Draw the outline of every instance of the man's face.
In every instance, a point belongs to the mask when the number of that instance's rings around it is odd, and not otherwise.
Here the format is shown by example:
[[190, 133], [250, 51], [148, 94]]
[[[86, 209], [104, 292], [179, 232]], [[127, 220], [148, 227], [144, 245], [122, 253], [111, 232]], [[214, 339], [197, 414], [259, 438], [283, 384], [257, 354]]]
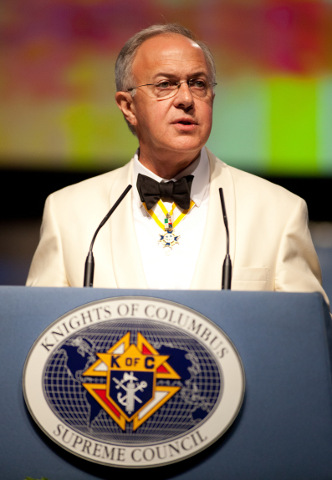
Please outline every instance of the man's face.
[[146, 40], [139, 48], [134, 59], [132, 72], [135, 80], [135, 86], [151, 83], [158, 83], [164, 80], [168, 80], [184, 82], [173, 97], [164, 99], [157, 99], [152, 95], [151, 87], [145, 86], [137, 89], [132, 101], [133, 123], [135, 127], [140, 146], [140, 158], [148, 163], [154, 159], [159, 162], [166, 158], [172, 158], [185, 166], [195, 158], [208, 139], [211, 130], [212, 120], [213, 93], [201, 98], [193, 96], [185, 81], [195, 78], [211, 82], [209, 71], [204, 55], [200, 47], [190, 39], [177, 34], [159, 35]]

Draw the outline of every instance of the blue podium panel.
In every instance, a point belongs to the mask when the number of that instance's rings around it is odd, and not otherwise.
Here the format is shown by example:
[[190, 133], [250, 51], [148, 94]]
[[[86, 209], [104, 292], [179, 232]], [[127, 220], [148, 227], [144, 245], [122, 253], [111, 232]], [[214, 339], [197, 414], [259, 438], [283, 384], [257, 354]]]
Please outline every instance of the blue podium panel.
[[[85, 480], [119, 478], [123, 475], [141, 475], [148, 479], [171, 479], [191, 480], [200, 478], [231, 480], [320, 480], [332, 478], [332, 400], [331, 377], [331, 319], [327, 308], [320, 294], [296, 294], [256, 292], [165, 291], [0, 287], [1, 361], [1, 438], [0, 461], [2, 477], [7, 480], [22, 480], [27, 477], [52, 480]], [[96, 300], [122, 296], [135, 296], [160, 298], [190, 307], [216, 323], [232, 341], [242, 360], [246, 379], [245, 397], [240, 413], [231, 427], [216, 443], [191, 459], [167, 466], [136, 471], [98, 465], [79, 458], [63, 450], [46, 437], [34, 423], [25, 406], [22, 390], [22, 371], [28, 353], [35, 340], [49, 324], [72, 309]]]

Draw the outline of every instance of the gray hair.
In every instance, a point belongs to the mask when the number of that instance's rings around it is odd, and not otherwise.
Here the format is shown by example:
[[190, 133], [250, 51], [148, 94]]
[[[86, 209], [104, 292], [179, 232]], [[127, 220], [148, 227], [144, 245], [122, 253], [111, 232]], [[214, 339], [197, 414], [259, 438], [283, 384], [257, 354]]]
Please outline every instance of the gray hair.
[[[116, 91], [126, 91], [133, 86], [134, 81], [132, 73], [132, 66], [137, 50], [142, 44], [145, 41], [152, 37], [164, 34], [178, 34], [193, 40], [202, 49], [210, 74], [212, 83], [216, 82], [216, 68], [213, 56], [206, 44], [196, 39], [193, 33], [188, 29], [180, 25], [170, 23], [172, 24], [157, 24], [140, 31], [128, 40], [121, 50], [117, 58], [115, 66], [115, 73]], [[131, 131], [135, 134], [135, 128], [127, 122]]]

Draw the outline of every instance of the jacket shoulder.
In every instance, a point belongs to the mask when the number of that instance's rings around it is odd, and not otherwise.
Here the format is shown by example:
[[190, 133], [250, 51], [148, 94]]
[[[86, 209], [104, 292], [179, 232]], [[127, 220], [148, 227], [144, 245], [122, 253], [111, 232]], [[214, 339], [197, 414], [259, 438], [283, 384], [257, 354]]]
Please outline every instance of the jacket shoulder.
[[93, 218], [96, 216], [101, 218], [115, 201], [116, 201], [130, 182], [131, 178], [130, 162], [123, 167], [89, 178], [78, 183], [67, 186], [59, 190], [54, 192], [47, 197], [44, 208], [44, 216], [55, 215], [60, 223], [70, 221], [80, 222], [82, 219]]
[[101, 194], [104, 189], [108, 190], [117, 182], [125, 181], [130, 178], [130, 162], [124, 166], [111, 171], [94, 176], [71, 185], [69, 185], [59, 190], [52, 193], [51, 196], [59, 198], [68, 196], [72, 197], [78, 195], [84, 194], [85, 195], [97, 192]]
[[285, 188], [259, 176], [245, 171], [229, 165], [221, 160], [217, 157], [209, 152], [210, 159], [214, 165], [215, 173], [222, 176], [227, 174], [233, 184], [233, 188], [236, 198], [242, 197], [247, 202], [258, 200], [259, 203], [264, 203], [264, 199], [270, 202], [274, 201], [278, 202], [281, 200], [284, 202], [296, 203], [304, 200], [298, 196]]

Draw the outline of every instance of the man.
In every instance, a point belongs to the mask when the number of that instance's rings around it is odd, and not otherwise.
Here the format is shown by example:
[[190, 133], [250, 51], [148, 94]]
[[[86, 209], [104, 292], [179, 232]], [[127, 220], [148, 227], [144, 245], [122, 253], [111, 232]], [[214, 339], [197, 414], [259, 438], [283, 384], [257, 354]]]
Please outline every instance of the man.
[[[46, 201], [40, 241], [31, 266], [27, 284], [43, 286], [82, 286], [85, 260], [92, 237], [99, 223], [129, 183], [134, 185], [99, 233], [94, 246], [95, 267], [94, 286], [116, 288], [220, 289], [223, 263], [227, 242], [221, 207], [219, 189], [223, 190], [227, 211], [230, 239], [230, 255], [233, 265], [232, 290], [268, 290], [302, 292], [319, 291], [326, 297], [321, 285], [320, 268], [307, 225], [307, 208], [302, 199], [271, 183], [226, 165], [204, 147], [211, 131], [215, 78], [215, 67], [211, 54], [205, 45], [197, 41], [187, 29], [173, 24], [153, 26], [135, 35], [122, 49], [116, 62], [117, 102], [132, 132], [138, 137], [139, 148], [132, 160], [124, 167], [66, 188], [50, 196]], [[150, 178], [162, 184], [152, 187], [160, 190], [161, 200], [150, 189]], [[172, 198], [172, 191], [180, 192], [190, 193], [190, 198]], [[180, 180], [180, 185], [167, 184], [169, 180]]]

